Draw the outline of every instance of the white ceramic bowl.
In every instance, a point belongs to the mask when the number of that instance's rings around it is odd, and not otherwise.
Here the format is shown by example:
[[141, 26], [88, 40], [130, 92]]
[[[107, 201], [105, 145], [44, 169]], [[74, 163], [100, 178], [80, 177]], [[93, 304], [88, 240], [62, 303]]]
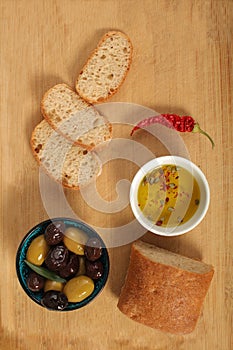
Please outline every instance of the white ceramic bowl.
[[[208, 183], [205, 176], [198, 166], [197, 166], [189, 160], [181, 157], [175, 156], [165, 156], [156, 158], [150, 161], [140, 168], [136, 174], [132, 182], [130, 190], [130, 202], [132, 210], [136, 218], [143, 227], [149, 231], [162, 236], [175, 236], [183, 234], [190, 231], [196, 227], [201, 221], [205, 216], [209, 206], [210, 198], [210, 192]], [[166, 227], [158, 226], [154, 224], [145, 217], [142, 212], [138, 206], [138, 188], [142, 180], [147, 173], [160, 166], [168, 164], [173, 164], [184, 168], [192, 174], [196, 180], [199, 186], [200, 190], [200, 201], [197, 209], [193, 216], [186, 222], [182, 224], [178, 225], [174, 227]]]

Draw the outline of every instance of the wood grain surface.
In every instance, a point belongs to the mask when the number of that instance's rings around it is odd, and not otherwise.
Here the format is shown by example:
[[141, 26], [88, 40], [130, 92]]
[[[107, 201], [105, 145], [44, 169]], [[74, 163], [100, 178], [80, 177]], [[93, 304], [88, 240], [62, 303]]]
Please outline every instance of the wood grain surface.
[[[75, 0], [0, 0], [1, 46], [1, 151], [1, 228], [0, 232], [1, 242], [1, 325], [0, 346], [2, 350], [74, 349], [83, 350], [172, 350], [176, 349], [189, 350], [229, 350], [233, 348], [232, 327], [233, 293], [232, 261], [233, 241], [232, 147], [233, 143], [232, 91], [233, 71], [232, 61], [233, 15], [233, 2], [229, 0]], [[162, 113], [171, 112], [192, 115], [214, 139], [216, 145], [213, 151], [207, 138], [198, 134], [188, 134], [182, 136], [192, 161], [200, 166], [207, 178], [211, 189], [211, 202], [207, 215], [198, 227], [183, 236], [166, 239], [147, 233], [143, 238], [158, 245], [194, 258], [199, 258], [215, 267], [215, 274], [197, 326], [193, 333], [185, 336], [176, 336], [160, 332], [134, 322], [122, 314], [116, 306], [127, 268], [130, 250], [130, 244], [110, 249], [111, 270], [106, 288], [93, 303], [79, 311], [66, 313], [49, 312], [35, 304], [26, 296], [18, 282], [15, 269], [15, 255], [20, 241], [31, 227], [48, 218], [40, 193], [38, 167], [32, 155], [29, 142], [32, 130], [42, 119], [40, 112], [40, 101], [47, 89], [62, 81], [73, 86], [78, 73], [103, 34], [111, 29], [119, 29], [128, 34], [134, 46], [133, 63], [126, 80], [111, 102], [130, 102], [146, 106]], [[101, 213], [86, 204], [80, 193], [66, 190], [65, 194], [68, 202], [75, 212], [91, 225], [106, 227], [117, 227], [134, 219], [129, 206], [120, 213], [112, 214]], [[133, 162], [117, 159], [106, 164], [97, 183], [98, 191], [105, 200], [111, 201], [116, 198], [116, 182], [121, 179], [132, 179], [138, 168]], [[145, 132], [139, 132], [135, 139], [150, 149], [156, 156], [169, 154], [165, 146]], [[114, 137], [129, 138], [129, 128], [117, 124], [114, 128]]]

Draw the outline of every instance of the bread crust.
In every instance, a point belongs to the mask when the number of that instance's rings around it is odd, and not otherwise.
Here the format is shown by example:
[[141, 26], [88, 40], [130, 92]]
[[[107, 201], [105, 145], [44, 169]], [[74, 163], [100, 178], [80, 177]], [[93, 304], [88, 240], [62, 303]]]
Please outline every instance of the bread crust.
[[194, 329], [198, 320], [203, 302], [213, 276], [214, 272], [213, 268], [207, 273], [200, 274], [187, 271], [175, 267], [153, 262], [142, 255], [135, 244], [133, 244], [131, 252], [130, 262], [125, 282], [117, 305], [120, 310], [131, 319], [162, 331], [177, 334], [182, 334], [191, 333]]
[[[93, 52], [91, 54], [87, 60], [79, 74], [78, 78], [76, 80], [75, 86], [76, 90], [81, 97], [86, 101], [92, 104], [96, 104], [101, 103], [106, 101], [112, 96], [117, 93], [117, 92], [125, 80], [128, 72], [130, 68], [132, 62], [132, 58], [133, 46], [131, 41], [129, 37], [124, 33], [120, 31], [110, 31], [106, 33], [105, 33], [103, 37], [100, 40], [97, 46]], [[122, 79], [117, 88], [113, 89], [115, 90], [108, 91], [108, 95], [109, 96], [100, 98], [97, 100], [91, 98], [82, 93], [82, 92], [78, 87], [78, 80], [83, 71], [85, 70], [88, 65], [90, 61], [98, 51], [100, 47], [105, 40], [114, 35], [120, 35], [122, 36], [127, 40], [130, 47], [130, 55], [127, 68], [122, 78]]]
[[[46, 121], [49, 123], [52, 128], [64, 137], [69, 141], [89, 151], [93, 150], [96, 147], [100, 145], [95, 145], [82, 144], [84, 143], [77, 141], [79, 140], [74, 140], [67, 134], [63, 132], [62, 131], [52, 119], [47, 115], [46, 110], [44, 103], [44, 102], [47, 98], [47, 97], [54, 88], [55, 87], [52, 87], [45, 93], [41, 101], [40, 108], [41, 108], [41, 112]], [[112, 125], [107, 119], [103, 117], [105, 120], [110, 134], [110, 138], [107, 142], [112, 139]], [[71, 87], [64, 83], [60, 83], [55, 86], [62, 86], [70, 90], [71, 91], [77, 93]], [[94, 106], [84, 100], [84, 101], [87, 105], [87, 106], [91, 107], [96, 110]]]

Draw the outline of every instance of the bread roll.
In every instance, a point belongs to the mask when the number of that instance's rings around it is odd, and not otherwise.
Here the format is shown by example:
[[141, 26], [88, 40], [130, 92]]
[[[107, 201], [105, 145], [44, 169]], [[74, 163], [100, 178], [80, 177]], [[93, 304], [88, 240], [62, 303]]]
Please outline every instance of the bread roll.
[[214, 272], [213, 267], [202, 262], [198, 261], [176, 254], [141, 241], [136, 241], [132, 246], [129, 268], [124, 285], [122, 289], [118, 304], [118, 308], [126, 315], [132, 319], [148, 326], [167, 332], [178, 334], [184, 334], [192, 332], [196, 325], [204, 299], [209, 287]]

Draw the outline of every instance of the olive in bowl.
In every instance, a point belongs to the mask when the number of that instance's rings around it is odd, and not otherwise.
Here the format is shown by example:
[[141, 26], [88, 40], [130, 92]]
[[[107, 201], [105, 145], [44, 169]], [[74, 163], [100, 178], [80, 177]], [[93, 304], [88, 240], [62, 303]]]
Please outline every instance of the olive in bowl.
[[26, 293], [34, 302], [47, 309], [61, 311], [72, 311], [83, 307], [91, 302], [103, 289], [108, 278], [109, 270], [109, 258], [107, 249], [103, 241], [96, 231], [86, 224], [77, 220], [66, 218], [55, 218], [40, 223], [31, 229], [26, 235], [18, 247], [16, 258], [16, 270], [19, 282]]

